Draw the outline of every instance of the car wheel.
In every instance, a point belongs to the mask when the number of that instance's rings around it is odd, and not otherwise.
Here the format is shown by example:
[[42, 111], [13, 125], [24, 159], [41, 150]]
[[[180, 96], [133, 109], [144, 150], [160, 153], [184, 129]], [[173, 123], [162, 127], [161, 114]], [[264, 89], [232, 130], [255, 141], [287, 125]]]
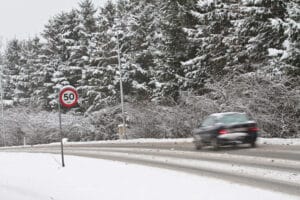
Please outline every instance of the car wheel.
[[251, 148], [255, 148], [256, 146], [256, 142], [254, 141], [250, 143]]
[[214, 138], [211, 140], [211, 144], [214, 150], [218, 150], [219, 148], [219, 143], [217, 139], [218, 138]]
[[196, 150], [198, 150], [202, 149], [203, 145], [203, 143], [201, 137], [197, 137], [194, 139], [194, 143]]
[[238, 145], [236, 144], [238, 143], [233, 143], [232, 146], [235, 150], [236, 149]]
[[200, 141], [199, 141], [195, 143], [196, 150], [201, 150], [203, 146], [203, 143]]

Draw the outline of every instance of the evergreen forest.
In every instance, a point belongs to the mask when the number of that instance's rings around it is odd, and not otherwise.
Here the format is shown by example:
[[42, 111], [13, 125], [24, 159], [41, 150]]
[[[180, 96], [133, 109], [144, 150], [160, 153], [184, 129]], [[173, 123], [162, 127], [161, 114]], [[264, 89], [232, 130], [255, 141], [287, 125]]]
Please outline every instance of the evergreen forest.
[[14, 39], [7, 42], [0, 58], [3, 91], [5, 134], [0, 137], [0, 146], [5, 142], [10, 145], [23, 144], [23, 138], [27, 137], [27, 143], [32, 144], [54, 142], [58, 140], [58, 92], [63, 86], [72, 85], [77, 89], [80, 97], [78, 105], [70, 110], [63, 109], [64, 135], [73, 141], [83, 141], [117, 139], [118, 124], [122, 123], [120, 100], [120, 73], [122, 77], [128, 138], [161, 138], [190, 137], [192, 129], [196, 127], [206, 115], [216, 112], [237, 111], [246, 113], [258, 122], [262, 137], [300, 137], [300, 0], [127, 0], [109, 1], [102, 7], [97, 7], [89, 0], [83, 0], [71, 11], [58, 13], [45, 24], [43, 32], [35, 37], [24, 40]]

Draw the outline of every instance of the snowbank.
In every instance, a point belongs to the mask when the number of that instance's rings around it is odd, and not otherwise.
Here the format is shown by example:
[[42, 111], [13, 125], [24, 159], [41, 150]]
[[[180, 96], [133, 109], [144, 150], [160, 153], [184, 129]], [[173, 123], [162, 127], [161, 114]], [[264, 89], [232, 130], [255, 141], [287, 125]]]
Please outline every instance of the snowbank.
[[[68, 142], [68, 138], [64, 138], [63, 143], [64, 141], [64, 144], [72, 145], [89, 144], [157, 144], [161, 143], [168, 144], [176, 144], [180, 145], [182, 143], [192, 143], [194, 139], [192, 138], [162, 139], [146, 138], [134, 139], [124, 140], [126, 139], [114, 140], [95, 141], [75, 142]], [[257, 143], [257, 144], [262, 145], [300, 145], [300, 138], [282, 139], [284, 138], [258, 138]], [[37, 145], [33, 145], [37, 147], [44, 146], [56, 146], [61, 144], [58, 142], [56, 143], [45, 144]], [[25, 146], [12, 146], [10, 147], [1, 147], [4, 148], [22, 148]], [[29, 145], [26, 146], [29, 147]]]
[[[101, 141], [81, 142], [67, 142], [67, 144], [124, 144], [128, 143], [133, 144], [154, 143], [168, 143], [172, 144], [189, 143], [193, 142], [193, 138], [189, 138], [171, 139], [158, 139], [146, 138], [142, 138], [140, 139], [120, 140]], [[257, 143], [259, 144], [278, 145], [300, 145], [300, 138], [285, 139], [281, 138], [258, 138]]]
[[292, 138], [288, 139], [278, 138], [259, 138], [258, 140], [258, 144], [262, 144], [275, 145], [300, 145], [300, 138]]

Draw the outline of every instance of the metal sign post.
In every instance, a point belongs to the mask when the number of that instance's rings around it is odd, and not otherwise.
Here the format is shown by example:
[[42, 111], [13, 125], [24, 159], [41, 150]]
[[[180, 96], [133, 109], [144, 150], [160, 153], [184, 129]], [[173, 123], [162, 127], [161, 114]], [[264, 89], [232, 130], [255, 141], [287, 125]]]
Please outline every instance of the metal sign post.
[[75, 107], [73, 106], [77, 105], [78, 99], [78, 95], [77, 91], [74, 87], [70, 86], [65, 86], [67, 87], [62, 88], [59, 93], [59, 100], [58, 104], [59, 114], [59, 119], [60, 135], [61, 149], [62, 167], [65, 167], [64, 157], [63, 138], [62, 124], [61, 113], [61, 106], [68, 108]]
[[124, 109], [124, 99], [123, 90], [122, 75], [121, 60], [120, 49], [119, 38], [119, 34], [117, 31], [117, 42], [118, 56], [118, 60], [119, 76], [120, 88], [121, 104], [122, 115], [123, 129], [123, 134], [125, 137], [125, 139], [127, 139], [126, 130], [125, 118]]
[[59, 119], [60, 135], [61, 150], [62, 166], [63, 167], [65, 167], [64, 156], [63, 141], [62, 125], [61, 114], [61, 107], [60, 103], [58, 103], [59, 113]]
[[2, 131], [3, 143], [5, 147], [6, 145], [6, 135], [5, 131], [4, 116], [4, 112], [3, 97], [3, 84], [2, 80], [3, 70], [3, 66], [1, 65], [0, 83], [1, 100], [1, 106], [2, 122]]

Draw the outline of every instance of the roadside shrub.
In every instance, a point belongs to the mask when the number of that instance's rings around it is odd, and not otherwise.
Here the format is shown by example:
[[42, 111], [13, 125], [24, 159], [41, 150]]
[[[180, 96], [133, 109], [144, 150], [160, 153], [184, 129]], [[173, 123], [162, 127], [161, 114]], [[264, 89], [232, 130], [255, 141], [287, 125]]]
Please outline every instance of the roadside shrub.
[[246, 113], [258, 122], [262, 136], [271, 137], [295, 137], [299, 136], [300, 128], [300, 83], [296, 81], [292, 81], [287, 77], [283, 75], [279, 76], [273, 76], [256, 73], [249, 73], [236, 76], [233, 75], [221, 81], [212, 83], [206, 85], [212, 92], [202, 96], [194, 96], [187, 99], [186, 102], [189, 106], [193, 106], [196, 114], [201, 118], [206, 115], [216, 112], [237, 111]]

